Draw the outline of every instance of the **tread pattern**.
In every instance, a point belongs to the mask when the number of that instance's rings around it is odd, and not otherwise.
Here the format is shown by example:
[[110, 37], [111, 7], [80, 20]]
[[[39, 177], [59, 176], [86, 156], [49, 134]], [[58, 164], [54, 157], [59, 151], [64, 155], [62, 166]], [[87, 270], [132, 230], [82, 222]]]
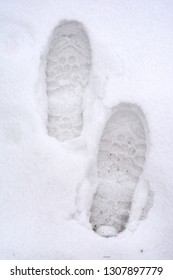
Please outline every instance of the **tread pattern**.
[[46, 78], [48, 101], [48, 134], [55, 137], [60, 141], [70, 140], [80, 135], [82, 128], [83, 121], [82, 110], [82, 93], [88, 82], [91, 65], [91, 53], [89, 40], [85, 30], [81, 23], [74, 21], [65, 21], [57, 27], [54, 31], [47, 58]]
[[129, 218], [129, 212], [131, 207], [131, 203], [136, 185], [143, 170], [143, 166], [145, 161], [146, 145], [146, 139], [143, 125], [137, 114], [130, 109], [123, 108], [116, 111], [111, 117], [107, 123], [101, 138], [97, 161], [98, 169], [98, 190], [94, 197], [91, 209], [91, 214], [90, 221], [94, 230], [99, 234], [105, 236], [113, 236], [124, 230]]

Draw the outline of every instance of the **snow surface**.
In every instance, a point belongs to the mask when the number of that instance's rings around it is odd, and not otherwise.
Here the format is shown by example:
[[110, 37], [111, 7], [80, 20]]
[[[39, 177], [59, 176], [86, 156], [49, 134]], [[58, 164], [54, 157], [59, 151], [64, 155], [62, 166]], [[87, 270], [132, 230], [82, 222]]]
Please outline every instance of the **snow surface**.
[[[172, 168], [173, 150], [173, 112], [172, 108], [173, 100], [172, 94], [173, 90], [173, 4], [171, 0], [118, 1], [50, 0], [27, 0], [3, 0], [0, 5], [1, 24], [0, 29], [0, 166], [1, 173], [0, 180], [0, 259], [103, 259], [106, 255], [113, 259], [173, 259], [173, 176]], [[87, 222], [87, 206], [92, 192], [89, 188], [88, 176], [92, 178], [94, 162], [100, 137], [103, 131], [105, 122], [111, 109], [121, 103], [130, 103], [139, 106], [143, 112], [148, 124], [148, 152], [142, 177], [135, 194], [131, 218], [128, 228], [116, 237], [108, 238], [102, 237], [95, 233]], [[84, 98], [84, 127], [82, 135], [79, 139], [62, 143], [47, 134], [47, 102], [45, 78], [45, 59], [51, 35], [55, 27], [64, 19], [80, 21], [85, 27], [90, 40], [92, 53], [92, 70], [89, 87]], [[147, 215], [140, 221], [138, 215], [141, 205], [145, 206], [148, 194], [154, 198]], [[83, 216], [77, 219], [77, 209], [83, 209]], [[83, 192], [81, 186], [86, 186]]]

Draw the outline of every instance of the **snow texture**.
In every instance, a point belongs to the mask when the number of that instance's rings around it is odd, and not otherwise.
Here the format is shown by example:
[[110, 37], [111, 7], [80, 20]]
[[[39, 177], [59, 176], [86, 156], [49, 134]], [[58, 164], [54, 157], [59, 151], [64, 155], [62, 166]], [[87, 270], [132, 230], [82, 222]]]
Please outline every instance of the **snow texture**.
[[28, 1], [7, 0], [1, 1], [0, 8], [1, 25], [0, 30], [0, 171], [0, 259], [104, 259], [106, 255], [111, 259], [173, 259], [173, 220], [173, 174], [172, 170], [173, 144], [172, 134], [173, 128], [173, 85], [172, 81], [173, 73], [173, 4], [171, 0], [117, 1], [110, 0], [106, 1], [32, 0]]

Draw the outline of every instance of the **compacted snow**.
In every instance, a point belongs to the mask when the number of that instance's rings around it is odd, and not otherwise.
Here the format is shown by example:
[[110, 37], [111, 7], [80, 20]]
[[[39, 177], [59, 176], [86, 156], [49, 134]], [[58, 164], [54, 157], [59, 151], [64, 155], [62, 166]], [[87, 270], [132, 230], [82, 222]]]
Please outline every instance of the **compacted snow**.
[[173, 100], [172, 94], [173, 90], [173, 5], [171, 0], [131, 1], [101, 1], [33, 0], [29, 1], [5, 0], [0, 3], [1, 26], [0, 31], [0, 163], [1, 174], [0, 179], [0, 259], [103, 259], [107, 257], [111, 259], [173, 259], [173, 174], [172, 170], [173, 148], [173, 112], [172, 108]]

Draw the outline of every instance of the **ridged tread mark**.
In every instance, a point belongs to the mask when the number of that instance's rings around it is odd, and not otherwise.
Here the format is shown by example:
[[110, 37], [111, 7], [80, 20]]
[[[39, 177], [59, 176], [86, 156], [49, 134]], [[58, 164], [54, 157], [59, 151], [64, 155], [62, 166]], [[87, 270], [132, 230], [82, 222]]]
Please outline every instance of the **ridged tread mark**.
[[97, 161], [98, 169], [98, 177], [99, 183], [97, 192], [94, 197], [91, 212], [90, 221], [95, 231], [102, 235], [108, 236], [108, 233], [103, 233], [101, 234], [99, 228], [115, 227], [117, 233], [125, 229], [129, 216], [133, 194], [139, 178], [142, 173], [145, 160], [146, 146], [146, 138], [144, 128], [139, 116], [129, 108], [125, 109], [120, 109], [113, 114], [107, 123], [100, 141], [100, 144]]
[[[55, 137], [60, 141], [69, 140], [79, 136], [81, 132], [83, 120], [82, 109], [82, 93], [88, 82], [91, 65], [91, 53], [89, 40], [86, 32], [82, 24], [75, 21], [65, 21], [55, 28], [50, 45], [47, 57], [46, 78], [48, 101], [48, 134]], [[68, 116], [68, 118], [64, 118], [64, 116]]]

